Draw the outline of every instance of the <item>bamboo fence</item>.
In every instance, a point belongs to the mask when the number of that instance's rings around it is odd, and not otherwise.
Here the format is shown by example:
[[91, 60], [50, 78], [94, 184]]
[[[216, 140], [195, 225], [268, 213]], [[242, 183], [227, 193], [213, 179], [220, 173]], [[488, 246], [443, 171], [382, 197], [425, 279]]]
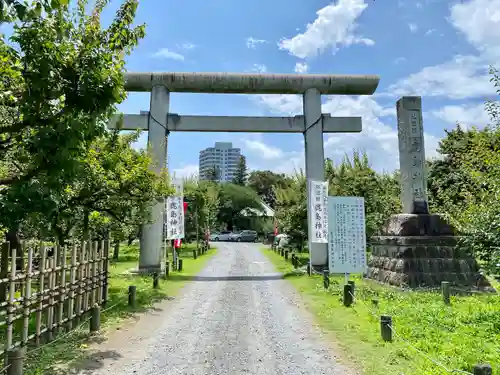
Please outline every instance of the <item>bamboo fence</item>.
[[58, 334], [70, 331], [86, 318], [86, 314], [97, 304], [101, 305], [106, 303], [107, 299], [109, 241], [91, 242], [75, 242], [70, 246], [51, 246], [41, 241], [35, 245], [25, 242], [21, 244], [21, 250], [11, 249], [9, 243], [2, 244], [0, 258], [0, 336], [4, 344], [0, 351], [0, 357], [13, 349], [24, 346], [38, 346], [54, 340]]

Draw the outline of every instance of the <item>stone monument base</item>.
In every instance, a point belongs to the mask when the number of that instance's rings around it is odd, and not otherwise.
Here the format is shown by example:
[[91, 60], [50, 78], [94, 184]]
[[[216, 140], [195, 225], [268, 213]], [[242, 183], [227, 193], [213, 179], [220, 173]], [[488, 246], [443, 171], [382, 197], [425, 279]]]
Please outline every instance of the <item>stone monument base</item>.
[[401, 214], [390, 217], [383, 229], [381, 236], [372, 237], [370, 241], [371, 253], [372, 255], [368, 265], [367, 277], [393, 286], [414, 288], [423, 287], [439, 287], [442, 281], [447, 281], [458, 287], [480, 289], [487, 291], [494, 290], [486, 279], [479, 271], [478, 264], [468, 249], [461, 247], [458, 243], [459, 237], [454, 236], [454, 228], [440, 216], [435, 214]]

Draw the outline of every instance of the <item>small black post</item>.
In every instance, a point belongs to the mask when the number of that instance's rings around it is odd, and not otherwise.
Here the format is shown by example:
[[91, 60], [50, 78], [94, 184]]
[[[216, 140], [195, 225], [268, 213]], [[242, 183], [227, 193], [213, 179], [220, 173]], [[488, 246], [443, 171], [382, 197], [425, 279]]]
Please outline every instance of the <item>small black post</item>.
[[128, 306], [135, 308], [136, 304], [136, 286], [129, 286], [128, 291]]
[[392, 340], [392, 318], [393, 317], [389, 316], [382, 315], [380, 319], [381, 335], [382, 339], [386, 342], [391, 342]]
[[343, 303], [345, 307], [349, 307], [351, 306], [353, 302], [352, 285], [350, 284], [346, 284], [344, 285], [343, 294]]
[[157, 272], [154, 272], [153, 275], [153, 287], [154, 289], [158, 289], [159, 287], [159, 277]]
[[307, 270], [308, 276], [311, 276], [312, 272], [311, 269], [311, 265], [309, 262], [307, 265]]
[[14, 349], [7, 351], [7, 363], [8, 367], [6, 371], [6, 375], [22, 375], [24, 366], [24, 360], [26, 353], [26, 347], [22, 347]]
[[99, 331], [100, 327], [100, 306], [96, 304], [92, 307], [90, 323], [90, 333], [94, 333]]
[[178, 271], [181, 272], [182, 272], [183, 265], [183, 261], [184, 260], [180, 259], [178, 261]]
[[197, 250], [195, 250], [197, 249], [193, 250], [193, 259], [195, 259], [196, 261], [197, 257]]
[[167, 279], [169, 275], [170, 269], [170, 262], [168, 261], [165, 262], [165, 267], [164, 278]]
[[325, 269], [323, 272], [323, 284], [325, 289], [328, 290], [329, 286], [330, 286], [329, 271], [330, 270]]
[[284, 254], [285, 260], [288, 260], [289, 256], [289, 253], [287, 249]]
[[348, 283], [351, 287], [351, 290], [350, 291], [353, 297], [355, 294], [355, 281], [353, 280], [349, 280]]
[[447, 281], [442, 281], [441, 285], [442, 293], [443, 300], [444, 304], [449, 305], [450, 303], [450, 283]]
[[476, 375], [492, 375], [492, 367], [488, 364], [478, 364], [473, 367], [473, 374]]

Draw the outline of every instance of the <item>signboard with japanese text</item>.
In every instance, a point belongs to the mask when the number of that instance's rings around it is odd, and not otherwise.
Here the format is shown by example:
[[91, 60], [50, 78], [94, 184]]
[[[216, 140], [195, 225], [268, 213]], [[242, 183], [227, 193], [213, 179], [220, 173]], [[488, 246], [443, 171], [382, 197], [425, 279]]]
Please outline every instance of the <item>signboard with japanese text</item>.
[[329, 197], [328, 203], [329, 225], [329, 273], [348, 274], [364, 273], [367, 267], [366, 252], [366, 236], [365, 219], [364, 198], [360, 197]]
[[183, 198], [180, 196], [172, 196], [167, 198], [166, 209], [166, 239], [169, 240], [180, 239], [184, 238], [184, 217]]
[[310, 180], [309, 183], [310, 205], [309, 209], [310, 211], [310, 223], [309, 234], [311, 243], [328, 243], [328, 182], [322, 181], [316, 181]]
[[175, 191], [172, 196], [166, 198], [165, 203], [165, 236], [167, 240], [184, 239], [184, 216], [183, 193], [183, 181], [178, 179], [173, 179], [171, 184]]

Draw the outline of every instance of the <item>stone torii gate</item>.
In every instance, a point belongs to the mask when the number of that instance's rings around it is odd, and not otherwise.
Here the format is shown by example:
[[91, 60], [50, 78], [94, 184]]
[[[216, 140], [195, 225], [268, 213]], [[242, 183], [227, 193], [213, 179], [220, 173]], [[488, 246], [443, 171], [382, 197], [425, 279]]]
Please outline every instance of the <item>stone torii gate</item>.
[[[324, 181], [324, 162], [323, 133], [337, 133], [362, 132], [361, 117], [332, 117], [328, 114], [321, 114], [321, 95], [373, 95], [379, 83], [379, 76], [349, 75], [252, 74], [228, 73], [135, 73], [125, 73], [125, 89], [130, 92], [151, 92], [150, 111], [139, 114], [124, 115], [122, 129], [127, 130], [143, 129], [148, 131], [148, 141], [152, 149], [154, 170], [158, 172], [165, 168], [168, 134], [172, 131], [195, 132], [222, 132], [303, 133], [305, 142], [305, 162], [307, 179]], [[171, 92], [255, 94], [301, 94], [303, 98], [303, 115], [292, 117], [197, 116], [180, 116], [169, 112], [169, 98]], [[162, 246], [164, 202], [159, 202], [152, 208], [152, 223], [144, 226], [142, 233], [139, 266], [139, 272], [154, 272], [160, 270], [163, 256]], [[328, 265], [328, 257], [327, 244], [309, 243], [311, 265], [315, 268], [322, 270]], [[109, 127], [114, 128], [121, 115], [117, 115], [110, 122]], [[310, 213], [308, 209], [308, 222], [310, 222]]]

